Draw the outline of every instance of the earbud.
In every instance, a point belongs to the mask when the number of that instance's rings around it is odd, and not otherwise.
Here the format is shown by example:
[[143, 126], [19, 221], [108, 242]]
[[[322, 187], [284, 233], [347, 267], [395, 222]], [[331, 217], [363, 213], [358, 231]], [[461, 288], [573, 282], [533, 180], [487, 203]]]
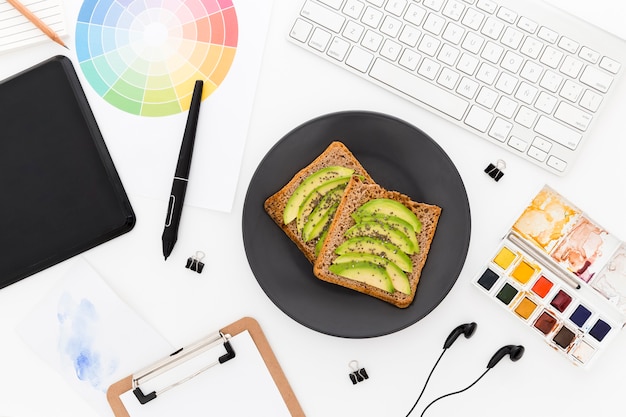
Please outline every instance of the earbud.
[[508, 345], [499, 349], [492, 357], [489, 361], [487, 367], [489, 369], [493, 368], [504, 356], [509, 355], [512, 362], [518, 361], [523, 356], [525, 349], [522, 345]]
[[471, 322], [457, 326], [450, 334], [445, 341], [443, 349], [448, 349], [462, 333], [466, 338], [470, 338], [475, 332], [477, 325], [475, 322]]

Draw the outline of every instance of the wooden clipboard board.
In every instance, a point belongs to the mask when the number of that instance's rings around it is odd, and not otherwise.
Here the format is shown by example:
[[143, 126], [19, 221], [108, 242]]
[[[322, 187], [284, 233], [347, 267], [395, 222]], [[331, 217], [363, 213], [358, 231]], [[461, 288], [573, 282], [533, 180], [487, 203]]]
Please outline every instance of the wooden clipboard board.
[[[265, 336], [259, 324], [255, 319], [249, 317], [245, 317], [221, 329], [221, 333], [234, 336], [244, 331], [248, 331], [262, 358], [292, 417], [304, 417], [305, 415], [300, 405]], [[126, 409], [121, 399], [121, 395], [129, 391], [133, 390], [133, 375], [129, 375], [123, 379], [111, 385], [107, 392], [107, 399], [116, 417], [132, 417]]]

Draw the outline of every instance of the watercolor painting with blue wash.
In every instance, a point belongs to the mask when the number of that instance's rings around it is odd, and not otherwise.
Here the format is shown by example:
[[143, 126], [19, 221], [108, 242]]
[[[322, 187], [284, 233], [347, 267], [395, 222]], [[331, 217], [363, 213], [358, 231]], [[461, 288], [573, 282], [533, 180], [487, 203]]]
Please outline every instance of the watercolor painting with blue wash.
[[111, 384], [126, 376], [134, 370], [154, 361], [172, 350], [172, 346], [115, 294], [98, 273], [81, 257], [77, 257], [59, 283], [18, 326], [17, 331], [29, 347], [48, 364], [84, 399], [103, 416], [114, 416], [106, 399], [106, 391]]
[[93, 303], [86, 299], [74, 300], [70, 294], [64, 293], [59, 300], [58, 310], [59, 336], [59, 343], [58, 347], [62, 360], [69, 361], [74, 369], [79, 380], [84, 381], [95, 389], [105, 392], [109, 386], [103, 383], [114, 374], [119, 364], [119, 359], [110, 353], [100, 349], [96, 343], [100, 319]]

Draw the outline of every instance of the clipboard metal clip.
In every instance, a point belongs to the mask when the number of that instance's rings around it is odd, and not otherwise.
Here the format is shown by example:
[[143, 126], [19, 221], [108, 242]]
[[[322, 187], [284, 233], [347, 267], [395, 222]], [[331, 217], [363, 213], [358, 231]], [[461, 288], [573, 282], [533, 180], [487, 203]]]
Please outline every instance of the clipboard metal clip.
[[[190, 380], [216, 365], [222, 364], [234, 358], [236, 355], [229, 341], [230, 335], [217, 332], [217, 333], [201, 340], [193, 344], [175, 351], [168, 357], [161, 360], [133, 375], [132, 382], [132, 386], [133, 392], [141, 404], [145, 404], [167, 391]], [[202, 367], [188, 376], [183, 378], [160, 389], [144, 394], [140, 387], [140, 385], [164, 373], [180, 364], [188, 361], [211, 349], [223, 343], [226, 353], [218, 357], [218, 359]]]

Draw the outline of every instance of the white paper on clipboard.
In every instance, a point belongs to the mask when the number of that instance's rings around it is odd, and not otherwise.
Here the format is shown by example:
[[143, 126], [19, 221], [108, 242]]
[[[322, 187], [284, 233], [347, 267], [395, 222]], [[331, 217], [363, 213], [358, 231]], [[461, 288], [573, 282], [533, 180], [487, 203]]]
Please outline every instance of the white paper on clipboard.
[[[119, 396], [130, 417], [169, 417], [175, 415], [183, 415], [187, 417], [206, 417], [208, 409], [212, 415], [245, 416], [270, 415], [277, 417], [290, 417], [291, 415], [248, 330], [231, 337], [230, 342], [236, 354], [235, 358], [199, 374], [180, 385], [176, 386], [149, 402], [141, 405], [131, 389]], [[209, 360], [219, 356], [224, 347], [218, 346], [169, 372], [162, 377], [158, 377], [144, 384], [143, 391], [148, 393], [153, 389], [158, 390], [157, 386], [166, 386], [175, 381], [184, 379]]]

